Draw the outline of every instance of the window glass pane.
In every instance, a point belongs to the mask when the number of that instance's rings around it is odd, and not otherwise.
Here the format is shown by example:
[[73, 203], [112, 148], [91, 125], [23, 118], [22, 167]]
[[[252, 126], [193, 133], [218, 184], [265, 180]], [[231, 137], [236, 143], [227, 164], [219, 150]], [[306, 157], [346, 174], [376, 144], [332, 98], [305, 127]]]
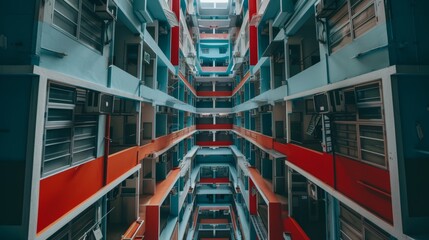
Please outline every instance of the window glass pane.
[[360, 135], [361, 141], [360, 139], [361, 149], [361, 156], [362, 160], [371, 162], [382, 166], [386, 166], [385, 159], [384, 136], [384, 132], [382, 126], [360, 126]]
[[382, 111], [381, 107], [377, 106], [379, 107], [362, 107], [358, 108], [358, 113], [359, 119], [366, 119], [364, 120], [376, 119], [381, 120], [382, 118]]
[[46, 145], [56, 143], [69, 141], [70, 143], [71, 137], [71, 128], [64, 128], [62, 129], [51, 129], [46, 131]]
[[366, 9], [368, 10], [364, 12], [359, 15], [354, 19], [353, 20], [354, 30], [354, 34], [355, 38], [356, 38], [362, 35], [371, 29], [376, 25], [375, 11], [374, 7], [373, 7]]
[[60, 157], [47, 162], [44, 162], [43, 165], [43, 173], [48, 173], [54, 170], [59, 170], [64, 168], [69, 165], [70, 156], [68, 155], [66, 156]]
[[96, 217], [95, 207], [91, 206], [90, 208], [86, 210], [82, 213], [76, 218], [73, 221], [71, 225], [71, 239], [82, 239], [82, 237], [87, 231], [93, 227], [95, 223]]
[[65, 142], [63, 143], [53, 144], [46, 147], [45, 148], [45, 156], [44, 160], [47, 161], [49, 161], [56, 158], [67, 155], [70, 155], [70, 142]]
[[365, 240], [383, 240], [388, 238], [383, 237], [383, 236], [376, 233], [367, 229], [365, 231]]
[[83, 150], [78, 152], [74, 152], [73, 157], [73, 164], [74, 164], [90, 160], [95, 158], [95, 149], [93, 148], [89, 148], [91, 149]]
[[357, 87], [356, 90], [356, 98], [358, 103], [373, 102], [377, 102], [381, 101], [381, 98], [380, 87], [378, 83], [377, 84], [373, 84], [360, 87]]
[[55, 0], [55, 5], [54, 7], [56, 12], [57, 12], [63, 16], [71, 22], [75, 24], [77, 24], [78, 20], [78, 7], [77, 0], [75, 1]]
[[55, 3], [55, 9], [53, 21], [54, 24], [62, 29], [67, 32], [75, 36], [77, 32], [78, 14], [77, 8], [76, 8], [71, 5], [78, 5], [76, 3], [72, 4], [69, 4], [75, 1], [73, 1], [67, 2], [63, 0], [57, 0]]
[[96, 126], [94, 125], [90, 125], [88, 126], [76, 126], [75, 129], [75, 138], [83, 138], [96, 136], [97, 130]]
[[336, 124], [335, 139], [335, 148], [337, 152], [351, 157], [356, 158], [358, 157], [357, 144], [357, 138], [356, 125], [352, 124], [345, 124], [338, 123]]
[[58, 109], [50, 108], [48, 111], [48, 121], [72, 121], [73, 117], [73, 110], [69, 109]]
[[92, 137], [83, 139], [77, 140], [75, 140], [74, 145], [74, 149], [73, 151], [75, 152], [87, 149], [94, 149], [95, 147], [95, 137]]
[[342, 205], [340, 207], [340, 216], [341, 220], [345, 221], [348, 225], [354, 229], [359, 232], [362, 231], [363, 227], [363, 223], [361, 217], [356, 213], [354, 211], [347, 208]]
[[74, 104], [75, 102], [76, 95], [75, 94], [75, 90], [71, 88], [64, 87], [55, 85], [51, 85], [50, 89], [49, 90], [49, 102], [52, 103], [57, 103]]
[[341, 222], [340, 224], [341, 238], [341, 239], [346, 240], [363, 240], [360, 234], [359, 234], [347, 225]]

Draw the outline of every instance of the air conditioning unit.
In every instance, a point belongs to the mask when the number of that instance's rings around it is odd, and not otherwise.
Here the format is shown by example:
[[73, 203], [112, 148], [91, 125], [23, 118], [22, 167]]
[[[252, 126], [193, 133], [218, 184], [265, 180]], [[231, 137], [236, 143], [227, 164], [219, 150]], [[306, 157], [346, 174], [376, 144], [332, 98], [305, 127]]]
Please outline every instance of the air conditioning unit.
[[307, 180], [307, 189], [308, 197], [312, 198], [314, 200], [318, 200], [318, 189], [317, 185], [312, 182]]
[[269, 104], [270, 105], [266, 105], [259, 107], [259, 111], [262, 112], [266, 113], [267, 112], [272, 112], [273, 108], [273, 106]]
[[113, 113], [113, 108], [114, 96], [106, 94], [96, 92], [92, 91], [88, 91], [87, 94], [86, 99], [86, 103], [84, 109], [86, 113], [94, 113], [105, 114], [109, 114]]
[[259, 109], [252, 109], [251, 111], [251, 115], [254, 116], [258, 115], [257, 114], [257, 110]]
[[317, 113], [328, 113], [332, 111], [332, 107], [330, 101], [329, 95], [325, 92], [326, 93], [317, 94], [313, 96], [314, 108]]
[[330, 16], [337, 8], [336, 0], [319, 0], [319, 2], [317, 2], [315, 6], [316, 16], [318, 18], [325, 18]]
[[336, 90], [332, 92], [332, 98], [334, 107], [336, 112], [344, 112], [345, 110], [345, 99], [344, 92], [340, 90]]
[[165, 106], [157, 106], [157, 110], [156, 108], [157, 113], [163, 114], [167, 114], [168, 112], [168, 108]]
[[109, 0], [93, 0], [95, 4], [94, 13], [100, 18], [104, 20], [116, 20], [117, 16], [117, 7], [113, 2], [109, 2]]

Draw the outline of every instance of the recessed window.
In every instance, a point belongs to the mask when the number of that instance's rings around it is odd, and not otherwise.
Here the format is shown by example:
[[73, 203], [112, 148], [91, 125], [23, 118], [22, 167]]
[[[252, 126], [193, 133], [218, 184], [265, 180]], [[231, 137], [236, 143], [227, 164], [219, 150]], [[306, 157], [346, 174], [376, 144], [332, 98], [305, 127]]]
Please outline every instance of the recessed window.
[[371, 29], [377, 24], [377, 20], [375, 8], [374, 0], [342, 0], [337, 2], [338, 9], [332, 16], [328, 18], [330, 50], [334, 52], [362, 35]]
[[44, 146], [44, 150], [42, 168], [42, 177], [67, 168], [73, 165], [96, 158], [97, 134], [98, 115], [87, 115], [77, 114], [75, 110], [77, 102], [76, 89], [64, 86], [51, 84], [49, 90], [46, 122], [45, 127]]
[[104, 23], [94, 12], [94, 3], [90, 0], [56, 0], [54, 5], [53, 24], [69, 34], [75, 37], [80, 41], [89, 46], [101, 52], [103, 46], [102, 41], [102, 35], [104, 27]]

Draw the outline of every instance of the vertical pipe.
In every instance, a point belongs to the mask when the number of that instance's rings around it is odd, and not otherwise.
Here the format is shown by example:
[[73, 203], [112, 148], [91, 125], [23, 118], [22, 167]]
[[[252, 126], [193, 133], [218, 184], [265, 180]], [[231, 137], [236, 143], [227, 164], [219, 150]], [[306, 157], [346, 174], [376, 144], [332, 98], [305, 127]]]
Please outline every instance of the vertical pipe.
[[108, 160], [110, 148], [110, 131], [111, 115], [109, 114], [107, 115], [106, 116], [105, 130], [104, 147], [104, 159], [103, 168], [104, 172], [103, 177], [103, 184], [104, 186], [107, 185], [108, 164]]

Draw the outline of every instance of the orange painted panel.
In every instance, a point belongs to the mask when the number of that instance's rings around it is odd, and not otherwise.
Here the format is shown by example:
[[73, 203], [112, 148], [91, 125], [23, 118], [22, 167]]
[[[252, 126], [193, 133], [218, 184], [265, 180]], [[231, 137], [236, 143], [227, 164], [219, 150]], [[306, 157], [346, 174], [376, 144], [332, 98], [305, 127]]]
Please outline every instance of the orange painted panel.
[[59, 173], [40, 180], [39, 205], [38, 213], [37, 232], [39, 233], [72, 210], [96, 193], [103, 187], [103, 156], [94, 160]]
[[248, 71], [240, 82], [234, 89], [232, 94], [234, 94], [232, 95], [236, 94], [237, 91], [240, 90], [240, 89], [245, 83], [249, 78], [250, 76], [250, 71]]
[[276, 196], [275, 195], [271, 190], [265, 183], [265, 181], [258, 171], [255, 168], [251, 167], [250, 167], [248, 168], [249, 172], [249, 177], [250, 177], [252, 181], [251, 182], [249, 178], [249, 183], [252, 182], [257, 188], [261, 194], [265, 196], [268, 201], [268, 203], [275, 203], [279, 202]]
[[174, 169], [170, 172], [165, 180], [156, 185], [156, 191], [155, 193], [148, 204], [149, 205], [154, 205], [158, 206], [162, 204], [164, 200], [169, 193], [172, 187], [177, 181], [179, 177], [180, 173], [180, 169], [179, 168], [175, 169]]
[[107, 183], [110, 183], [137, 165], [138, 163], [137, 156], [138, 158], [138, 147], [132, 147], [116, 153], [111, 155], [109, 155], [107, 167]]
[[146, 226], [145, 235], [145, 239], [155, 240], [159, 239], [160, 223], [160, 211], [159, 206], [146, 206], [146, 220], [145, 222]]
[[261, 146], [267, 149], [273, 149], [273, 142], [274, 144], [273, 138], [262, 134], [257, 132], [246, 129], [236, 126], [234, 126], [233, 129], [242, 135], [254, 141], [260, 145]]
[[205, 72], [226, 72], [228, 68], [229, 67], [201, 67], [202, 71]]
[[194, 88], [185, 77], [180, 71], [178, 75], [180, 77], [182, 81], [190, 90], [194, 95], [197, 95], [196, 90]]
[[209, 34], [201, 33], [200, 35], [200, 39], [228, 39], [229, 35], [227, 34]]
[[186, 128], [185, 128], [179, 131], [158, 138], [147, 144], [140, 147], [139, 146], [138, 157], [139, 161], [146, 157], [148, 154], [156, 152], [161, 150], [169, 146], [173, 141], [182, 137], [194, 131], [197, 128], [194, 126]]

